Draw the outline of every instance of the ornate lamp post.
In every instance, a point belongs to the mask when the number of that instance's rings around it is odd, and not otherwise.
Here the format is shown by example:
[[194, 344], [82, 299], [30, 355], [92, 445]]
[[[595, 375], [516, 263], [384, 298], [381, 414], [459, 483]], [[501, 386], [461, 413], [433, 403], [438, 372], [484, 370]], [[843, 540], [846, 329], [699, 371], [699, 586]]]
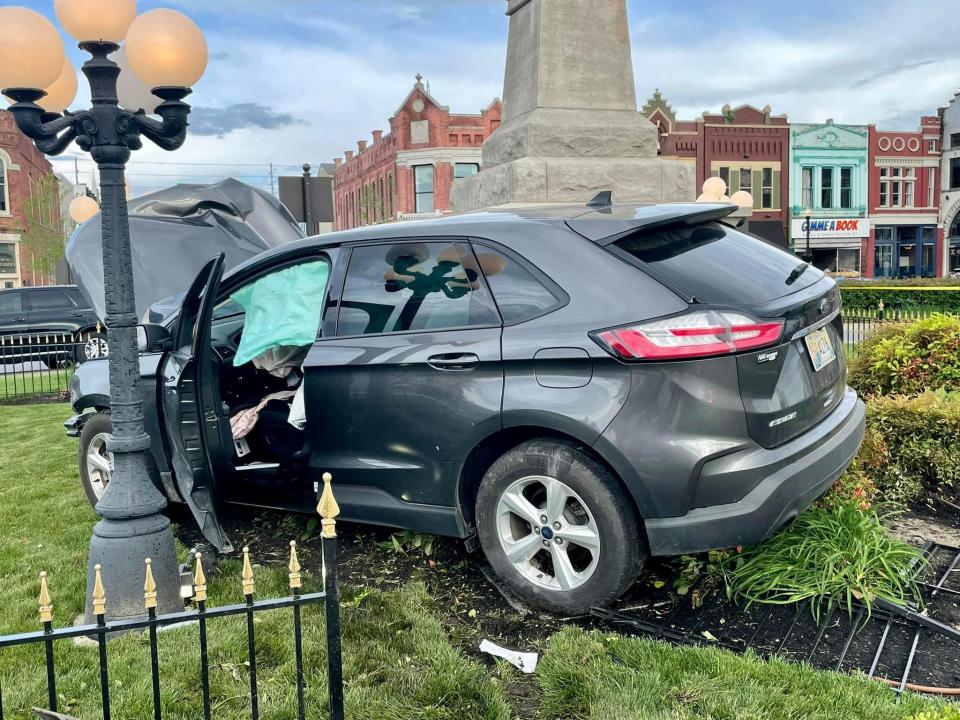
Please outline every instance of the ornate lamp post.
[[[111, 348], [109, 368], [113, 435], [108, 445], [116, 460], [112, 479], [96, 508], [101, 519], [94, 528], [89, 551], [88, 590], [93, 588], [95, 566], [100, 564], [111, 595], [110, 619], [143, 615], [143, 558], [151, 557], [157, 587], [165, 591], [158, 599], [159, 612], [183, 609], [178, 595], [179, 575], [170, 521], [161, 513], [167, 503], [155, 484], [157, 472], [148, 455], [150, 440], [144, 428], [136, 327], [137, 323], [125, 189], [124, 168], [133, 150], [141, 149], [143, 135], [165, 150], [175, 150], [184, 143], [190, 106], [183, 102], [206, 68], [207, 47], [200, 29], [184, 15], [171, 10], [154, 10], [136, 16], [136, 0], [56, 0], [56, 15], [66, 30], [90, 56], [81, 69], [90, 84], [92, 107], [76, 113], [66, 110], [74, 95], [56, 84], [64, 72], [65, 56], [59, 32], [47, 19], [29, 8], [0, 7], [0, 88], [14, 103], [9, 107], [20, 130], [48, 155], [60, 154], [74, 141], [98, 163], [101, 179], [102, 242], [106, 313]], [[110, 57], [124, 41], [125, 57], [136, 76], [159, 98], [154, 119], [141, 109], [120, 107], [117, 90], [121, 68]], [[87, 620], [93, 618], [88, 592]]]

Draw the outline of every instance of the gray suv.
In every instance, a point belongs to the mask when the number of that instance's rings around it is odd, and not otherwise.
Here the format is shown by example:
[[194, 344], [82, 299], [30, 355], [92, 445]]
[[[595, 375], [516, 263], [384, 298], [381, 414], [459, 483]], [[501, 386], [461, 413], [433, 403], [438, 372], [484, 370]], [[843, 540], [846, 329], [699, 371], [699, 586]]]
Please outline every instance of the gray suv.
[[[528, 603], [576, 612], [614, 600], [636, 579], [647, 558], [755, 543], [782, 527], [827, 491], [856, 455], [864, 432], [864, 407], [846, 383], [839, 293], [835, 282], [796, 257], [725, 224], [731, 205], [682, 204], [641, 207], [575, 207], [510, 210], [370, 227], [293, 242], [262, 253], [223, 276], [222, 258], [210, 262], [184, 296], [180, 310], [145, 331], [140, 374], [160, 486], [171, 500], [187, 502], [206, 536], [221, 550], [231, 546], [216, 516], [223, 502], [311, 512], [320, 474], [332, 471], [344, 519], [477, 540], [498, 575]], [[111, 465], [103, 442], [110, 430], [107, 360], [81, 365], [70, 388], [76, 415], [66, 426], [80, 441], [81, 476], [93, 502], [108, 485]]]

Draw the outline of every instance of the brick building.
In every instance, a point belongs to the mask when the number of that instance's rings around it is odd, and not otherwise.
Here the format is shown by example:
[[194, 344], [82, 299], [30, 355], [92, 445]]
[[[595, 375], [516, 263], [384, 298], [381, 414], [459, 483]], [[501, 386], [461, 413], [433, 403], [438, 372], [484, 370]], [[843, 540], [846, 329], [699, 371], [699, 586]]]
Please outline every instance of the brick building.
[[869, 127], [869, 184], [868, 197], [870, 232], [863, 274], [868, 277], [931, 277], [943, 275], [944, 253], [943, 228], [938, 228], [940, 197], [941, 128], [938, 116], [921, 117], [919, 130], [908, 132], [879, 131], [874, 125]]
[[358, 140], [356, 152], [346, 150], [345, 157], [335, 159], [334, 184], [335, 227], [339, 230], [400, 219], [413, 219], [447, 213], [450, 207], [450, 189], [454, 179], [474, 174], [480, 170], [482, 143], [500, 125], [502, 104], [496, 99], [478, 115], [453, 114], [433, 98], [418, 74], [413, 88], [389, 122], [390, 130], [385, 136], [380, 130], [372, 132], [372, 142]]
[[696, 164], [698, 189], [709, 176], [721, 176], [728, 185], [728, 195], [742, 189], [752, 193], [754, 200], [754, 210], [749, 224], [750, 232], [787, 248], [787, 229], [789, 218], [789, 160], [790, 132], [786, 115], [773, 115], [769, 106], [759, 109], [746, 104], [733, 108], [726, 104], [719, 113], [704, 112], [701, 117], [691, 121], [678, 120], [674, 112], [658, 89], [640, 111], [658, 127], [660, 155], [664, 157], [688, 160]]
[[12, 114], [0, 109], [0, 289], [47, 283], [45, 278], [33, 277], [30, 260], [21, 249], [21, 235], [25, 226], [24, 204], [30, 195], [34, 182], [52, 171], [52, 166], [45, 157], [16, 127]]

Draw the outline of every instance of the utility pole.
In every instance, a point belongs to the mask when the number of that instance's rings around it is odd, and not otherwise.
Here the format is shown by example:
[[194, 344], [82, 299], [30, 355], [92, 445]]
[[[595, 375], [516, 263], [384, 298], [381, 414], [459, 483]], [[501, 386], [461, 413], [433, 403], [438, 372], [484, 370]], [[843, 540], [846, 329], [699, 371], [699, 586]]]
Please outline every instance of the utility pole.
[[303, 190], [304, 217], [307, 237], [314, 234], [314, 226], [310, 195], [310, 177], [311, 167], [309, 163], [306, 163], [302, 166], [303, 172], [302, 186]]

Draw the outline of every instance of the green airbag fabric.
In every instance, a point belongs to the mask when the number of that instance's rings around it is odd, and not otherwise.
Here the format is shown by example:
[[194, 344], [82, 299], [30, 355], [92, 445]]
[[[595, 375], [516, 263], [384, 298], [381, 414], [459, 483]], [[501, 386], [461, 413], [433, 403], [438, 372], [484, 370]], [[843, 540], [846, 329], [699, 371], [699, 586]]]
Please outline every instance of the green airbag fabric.
[[317, 337], [324, 304], [325, 292], [329, 274], [329, 267], [327, 261], [315, 261], [290, 267], [270, 274], [240, 289], [230, 296], [245, 309], [246, 316], [240, 344], [233, 361], [234, 366], [243, 365], [273, 348], [284, 346], [311, 346]]

